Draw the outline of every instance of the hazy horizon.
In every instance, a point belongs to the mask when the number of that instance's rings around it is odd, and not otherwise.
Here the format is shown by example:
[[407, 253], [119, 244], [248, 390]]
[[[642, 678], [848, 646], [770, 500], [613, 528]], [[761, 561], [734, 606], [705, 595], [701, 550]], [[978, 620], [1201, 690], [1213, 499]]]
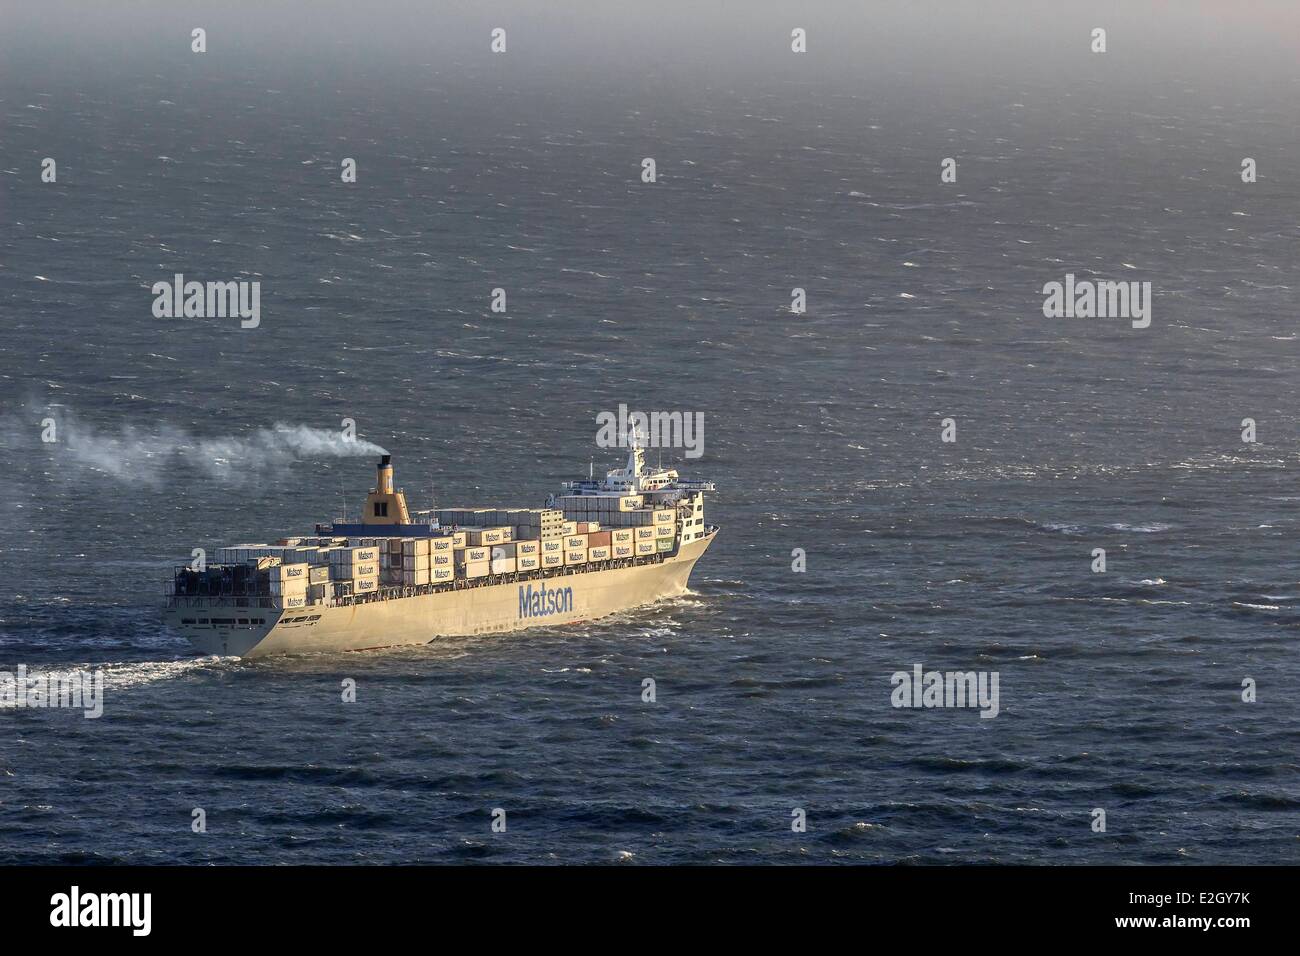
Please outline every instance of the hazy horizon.
[[[189, 30], [200, 26], [209, 33], [205, 70], [233, 60], [296, 70], [312, 62], [342, 80], [362, 71], [380, 76], [420, 68], [437, 77], [450, 68], [496, 70], [505, 84], [527, 72], [537, 80], [585, 76], [616, 87], [653, 80], [725, 83], [731, 80], [908, 81], [919, 87], [948, 86], [954, 80], [1127, 84], [1194, 78], [1262, 96], [1295, 90], [1300, 7], [1289, 3], [926, 3], [723, 3], [711, 8], [673, 0], [649, 5], [573, 2], [542, 10], [525, 3], [445, 5], [387, 0], [362, 5], [340, 2], [277, 4], [272, 10], [254, 2], [173, 4], [150, 0], [132, 5], [90, 6], [73, 0], [11, 5], [1, 40], [6, 88], [37, 83], [46, 72], [97, 69], [110, 63], [146, 72], [189, 60]], [[1093, 27], [1108, 30], [1108, 55], [1096, 58], [1088, 48]], [[507, 30], [508, 57], [489, 52], [489, 32], [498, 26]], [[790, 31], [797, 27], [807, 30], [808, 54], [790, 56]], [[975, 91], [952, 85], [954, 96]]]

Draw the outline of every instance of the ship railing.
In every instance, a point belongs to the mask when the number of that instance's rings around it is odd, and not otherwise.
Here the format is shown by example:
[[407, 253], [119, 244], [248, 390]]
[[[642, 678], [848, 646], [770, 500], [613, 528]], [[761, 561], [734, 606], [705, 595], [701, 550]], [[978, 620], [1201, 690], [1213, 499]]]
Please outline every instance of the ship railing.
[[171, 594], [165, 596], [165, 605], [167, 609], [193, 609], [198, 610], [224, 608], [261, 608], [279, 610], [274, 599], [269, 595], [253, 595], [249, 596], [227, 595], [218, 596], [206, 595], [185, 595]]
[[705, 491], [712, 492], [717, 490], [714, 482], [709, 480], [679, 479], [665, 488], [677, 489], [691, 491]]

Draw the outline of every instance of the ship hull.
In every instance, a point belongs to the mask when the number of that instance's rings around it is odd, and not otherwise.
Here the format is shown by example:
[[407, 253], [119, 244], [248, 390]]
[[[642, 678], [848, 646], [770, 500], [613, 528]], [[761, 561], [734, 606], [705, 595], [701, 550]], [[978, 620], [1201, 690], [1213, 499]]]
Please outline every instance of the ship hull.
[[[265, 609], [220, 611], [168, 608], [166, 621], [206, 654], [251, 658], [280, 655], [351, 651], [426, 644], [442, 638], [507, 633], [592, 620], [686, 592], [691, 571], [716, 534], [716, 530], [705, 537], [682, 545], [677, 553], [659, 562], [526, 579], [419, 595], [340, 606], [316, 605], [294, 610]], [[233, 619], [222, 614], [246, 623], [210, 623]]]

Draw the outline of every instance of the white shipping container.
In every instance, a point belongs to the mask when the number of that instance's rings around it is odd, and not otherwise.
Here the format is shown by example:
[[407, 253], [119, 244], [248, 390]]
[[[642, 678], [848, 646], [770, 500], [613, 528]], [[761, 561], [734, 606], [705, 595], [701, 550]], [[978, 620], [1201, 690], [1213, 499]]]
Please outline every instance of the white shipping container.
[[438, 568], [442, 567], [451, 568], [453, 565], [453, 555], [451, 551], [437, 552], [430, 555], [430, 561], [431, 567]]
[[373, 576], [352, 581], [353, 592], [357, 594], [378, 591], [378, 578]]
[[272, 603], [277, 606], [284, 609], [301, 608], [307, 606], [307, 596], [305, 591], [296, 594], [273, 597]]
[[617, 559], [625, 558], [633, 556], [634, 552], [634, 545], [631, 543], [616, 543], [611, 546], [613, 557]]
[[611, 550], [609, 546], [599, 546], [597, 547], [592, 547], [588, 549], [588, 555], [589, 561], [600, 561], [609, 560]]
[[560, 551], [541, 554], [541, 567], [548, 568], [563, 566], [564, 562], [564, 554]]
[[491, 527], [467, 531], [467, 540], [470, 545], [487, 546], [506, 543], [510, 542], [513, 537], [511, 530], [504, 527]]
[[516, 569], [516, 559], [512, 557], [508, 558], [493, 558], [490, 563], [491, 565], [491, 574], [497, 574], [514, 573]]
[[637, 556], [648, 555], [652, 555], [656, 553], [656, 545], [653, 538], [646, 540], [638, 540], [635, 544], [635, 552]]
[[536, 558], [541, 546], [537, 540], [531, 541], [511, 541], [506, 544], [495, 545], [491, 546], [491, 557], [498, 558], [517, 558], [526, 556]]
[[466, 563], [458, 567], [458, 572], [463, 578], [470, 579], [487, 576], [490, 572], [490, 562], [485, 560]]
[[449, 565], [441, 567], [432, 567], [430, 571], [430, 576], [431, 582], [436, 583], [453, 580], [454, 574], [453, 568]]
[[374, 545], [365, 547], [358, 546], [354, 547], [332, 549], [330, 556], [331, 563], [340, 564], [352, 564], [360, 562], [378, 563], [379, 549]]
[[270, 569], [270, 577], [272, 581], [288, 582], [297, 581], [305, 585], [309, 576], [309, 565], [303, 563], [299, 564], [280, 564]]
[[404, 570], [427, 571], [431, 565], [431, 555], [430, 554], [416, 555], [403, 554], [401, 557], [401, 565]]
[[445, 553], [450, 554], [454, 546], [454, 540], [451, 536], [428, 539], [431, 553]]
[[538, 555], [519, 555], [516, 559], [516, 564], [517, 570], [521, 572], [525, 571], [536, 570], [540, 565], [540, 561]]
[[565, 542], [563, 538], [555, 538], [553, 539], [546, 539], [541, 542], [541, 552], [543, 556], [553, 554], [557, 556], [562, 556], [564, 550]]
[[475, 563], [490, 560], [490, 548], [479, 546], [458, 549], [455, 553], [455, 562], [457, 565]]
[[652, 543], [657, 534], [653, 525], [647, 526], [639, 526], [634, 529], [634, 540], [639, 543], [644, 542], [650, 542]]
[[611, 544], [616, 545], [630, 545], [634, 539], [634, 533], [632, 529], [628, 528], [616, 528], [611, 531]]
[[430, 570], [428, 565], [421, 569], [403, 569], [402, 576], [402, 585], [408, 587], [421, 586], [430, 583]]
[[564, 556], [564, 562], [566, 566], [587, 563], [588, 555], [587, 549], [584, 548], [580, 549], [566, 549]]
[[404, 556], [428, 556], [431, 552], [430, 542], [428, 538], [419, 538], [415, 539], [402, 539], [401, 549]]

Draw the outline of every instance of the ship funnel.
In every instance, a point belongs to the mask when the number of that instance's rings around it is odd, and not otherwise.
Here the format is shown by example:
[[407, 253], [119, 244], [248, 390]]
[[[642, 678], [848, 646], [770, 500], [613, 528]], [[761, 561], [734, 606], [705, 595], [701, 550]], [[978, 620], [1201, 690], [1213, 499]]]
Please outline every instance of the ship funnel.
[[405, 525], [410, 521], [408, 508], [403, 493], [395, 489], [392, 455], [383, 453], [376, 467], [376, 484], [367, 498], [363, 514], [363, 524], [392, 525]]

